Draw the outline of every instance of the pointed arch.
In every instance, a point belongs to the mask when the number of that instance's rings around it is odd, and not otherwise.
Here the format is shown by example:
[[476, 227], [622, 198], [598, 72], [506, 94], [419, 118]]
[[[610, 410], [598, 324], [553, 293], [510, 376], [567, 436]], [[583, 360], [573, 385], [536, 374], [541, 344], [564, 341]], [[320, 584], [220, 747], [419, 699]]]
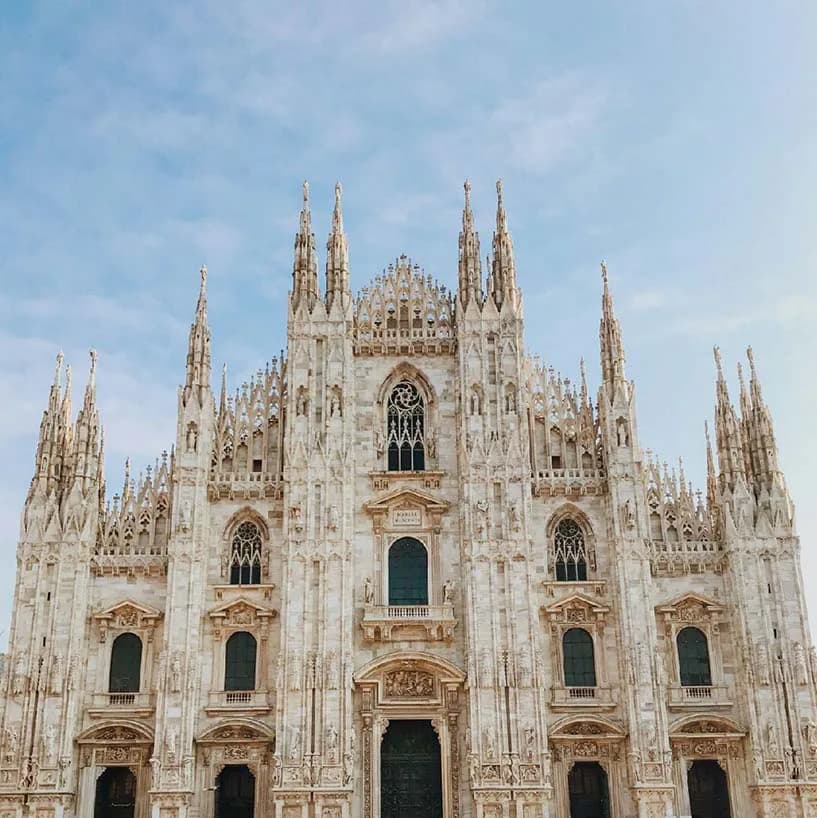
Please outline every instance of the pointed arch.
[[553, 576], [558, 581], [587, 581], [589, 571], [596, 571], [596, 562], [593, 532], [588, 516], [572, 503], [565, 503], [553, 513], [546, 527], [549, 556], [549, 561], [553, 566]]
[[389, 373], [380, 385], [376, 399], [378, 405], [384, 409], [394, 387], [402, 381], [408, 381], [414, 384], [421, 393], [427, 407], [436, 407], [437, 403], [436, 391], [425, 373], [414, 365], [407, 361], [400, 361]]

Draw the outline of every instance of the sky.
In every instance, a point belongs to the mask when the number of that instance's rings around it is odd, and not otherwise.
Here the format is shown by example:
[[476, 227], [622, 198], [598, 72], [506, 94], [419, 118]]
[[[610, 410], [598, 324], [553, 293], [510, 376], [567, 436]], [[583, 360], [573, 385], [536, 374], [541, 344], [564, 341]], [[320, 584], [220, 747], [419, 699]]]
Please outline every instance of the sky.
[[497, 178], [501, 177], [525, 303], [527, 348], [573, 379], [584, 356], [592, 388], [598, 384], [599, 261], [606, 258], [637, 398], [640, 443], [671, 463], [683, 456], [688, 477], [704, 487], [704, 419], [712, 416], [714, 392], [713, 344], [720, 345], [735, 397], [735, 366], [752, 344], [798, 518], [806, 590], [817, 625], [817, 444], [812, 416], [817, 400], [817, 246], [817, 4], [806, 2], [637, 0], [561, 3], [446, 0], [275, 3], [241, 0], [186, 3], [7, 0], [0, 15], [0, 368], [0, 650], [10, 616], [20, 512], [31, 475], [38, 428], [59, 349], [74, 367], [75, 407], [82, 399], [90, 347], [98, 349], [98, 400], [105, 430], [109, 494], [120, 488], [126, 456], [137, 473], [173, 443], [178, 389], [202, 263], [207, 263], [214, 370], [228, 362], [232, 388], [285, 346], [286, 302], [303, 179], [310, 180], [316, 240], [323, 256], [336, 179], [342, 182], [353, 288], [361, 288], [402, 252], [448, 286], [454, 286], [464, 178], [469, 177], [483, 252], [490, 250]]

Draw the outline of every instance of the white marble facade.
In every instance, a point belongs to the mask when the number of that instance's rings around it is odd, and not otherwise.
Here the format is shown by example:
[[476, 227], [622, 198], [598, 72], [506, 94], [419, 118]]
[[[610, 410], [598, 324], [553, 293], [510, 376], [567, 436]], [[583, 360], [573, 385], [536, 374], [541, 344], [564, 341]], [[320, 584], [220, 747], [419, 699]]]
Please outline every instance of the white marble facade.
[[[581, 372], [575, 383], [539, 363], [523, 347], [523, 304], [500, 190], [489, 270], [483, 272], [467, 184], [456, 292], [447, 292], [402, 255], [356, 297], [351, 290], [338, 187], [322, 288], [306, 192], [296, 241], [286, 352], [234, 392], [212, 385], [204, 268], [179, 401], [175, 447], [136, 481], [128, 473], [118, 494], [103, 484], [102, 430], [95, 399], [95, 355], [81, 408], [75, 416], [58, 368], [41, 425], [34, 475], [22, 517], [10, 644], [0, 682], [0, 818], [104, 816], [95, 802], [102, 778], [125, 766], [133, 778], [134, 818], [213, 818], [223, 769], [248, 768], [258, 818], [387, 818], [380, 801], [382, 739], [394, 720], [430, 720], [440, 744], [441, 818], [565, 818], [571, 814], [571, 776], [578, 769], [604, 772], [611, 818], [654, 818], [691, 814], [690, 779], [706, 763], [723, 774], [732, 818], [817, 816], [817, 656], [809, 634], [792, 505], [777, 460], [773, 430], [753, 363], [736, 412], [730, 400], [717, 353], [716, 417], [705, 492], [694, 492], [681, 470], [661, 466], [640, 448], [633, 385], [626, 377], [621, 333], [604, 269], [600, 345], [602, 379], [594, 399]], [[406, 536], [420, 542], [427, 564], [423, 604], [390, 599], [390, 548]], [[235, 633], [251, 634], [256, 660], [254, 680], [229, 690], [227, 644]], [[135, 690], [112, 686], [114, 644], [126, 633], [141, 644]], [[705, 641], [709, 665], [707, 678], [684, 679], [679, 644], [690, 634]], [[566, 675], [567, 631], [592, 646], [591, 672], [582, 685]]]

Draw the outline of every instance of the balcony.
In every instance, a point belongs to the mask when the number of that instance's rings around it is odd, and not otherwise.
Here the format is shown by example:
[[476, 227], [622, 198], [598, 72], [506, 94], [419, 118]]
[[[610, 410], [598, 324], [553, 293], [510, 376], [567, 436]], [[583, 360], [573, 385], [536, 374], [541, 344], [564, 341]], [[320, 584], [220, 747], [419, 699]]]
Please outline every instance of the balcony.
[[101, 692], [93, 694], [92, 704], [88, 711], [89, 716], [93, 718], [105, 718], [114, 715], [126, 715], [130, 717], [143, 716], [149, 716], [153, 714], [155, 706], [155, 695], [151, 692]]
[[675, 686], [668, 688], [668, 708], [677, 710], [715, 708], [730, 707], [732, 703], [729, 697], [729, 689], [725, 686], [717, 686], [708, 685], [704, 686]]
[[209, 714], [239, 713], [246, 714], [250, 713], [262, 715], [268, 714], [272, 708], [269, 692], [265, 691], [210, 691], [205, 711]]
[[452, 603], [442, 605], [425, 605], [367, 606], [364, 611], [362, 626], [366, 641], [443, 641], [452, 639], [457, 622], [454, 616]]
[[581, 687], [556, 687], [552, 688], [551, 704], [554, 710], [611, 710], [617, 705], [611, 688], [588, 686]]

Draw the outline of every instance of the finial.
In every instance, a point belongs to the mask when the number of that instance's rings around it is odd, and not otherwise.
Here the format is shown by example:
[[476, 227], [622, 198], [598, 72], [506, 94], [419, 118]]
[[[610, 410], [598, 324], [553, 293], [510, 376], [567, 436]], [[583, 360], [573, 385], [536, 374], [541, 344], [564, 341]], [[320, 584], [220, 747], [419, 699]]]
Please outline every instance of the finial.
[[470, 179], [466, 178], [464, 183], [465, 201], [466, 208], [470, 207], [470, 202], [471, 186]]
[[705, 431], [705, 437], [708, 448], [711, 444], [710, 438], [709, 425], [708, 420], [705, 419], [704, 423]]
[[336, 203], [339, 203], [341, 198], [342, 192], [342, 186], [340, 181], [336, 181], [335, 188], [335, 199]]
[[71, 388], [72, 372], [70, 364], [66, 366], [65, 374], [66, 378], [65, 391], [66, 396], [70, 395]]
[[56, 362], [54, 378], [54, 383], [56, 386], [60, 386], [61, 371], [64, 359], [63, 351], [59, 351], [56, 357]]
[[602, 277], [604, 284], [608, 284], [608, 277], [606, 261], [602, 259], [601, 264], [601, 271]]
[[746, 391], [743, 369], [743, 366], [739, 360], [737, 364], [737, 369], [741, 394], [744, 395]]
[[201, 289], [204, 290], [207, 280], [207, 268], [205, 264], [202, 264], [200, 268]]
[[304, 207], [308, 207], [309, 193], [309, 185], [308, 181], [304, 180], [303, 185], [303, 199]]
[[94, 349], [89, 350], [90, 362], [90, 366], [89, 379], [88, 384], [89, 388], [93, 388], [95, 384], [95, 374], [98, 356], [98, 352]]
[[502, 180], [501, 178], [496, 181], [496, 189], [499, 203], [501, 206], [502, 200]]
[[713, 348], [713, 352], [717, 370], [718, 375], [720, 379], [723, 379], [722, 363], [720, 349], [716, 344]]
[[748, 345], [746, 352], [748, 360], [750, 365], [751, 375], [753, 379], [757, 379], [757, 374], [755, 368], [755, 364], [753, 352], [752, 347]]

